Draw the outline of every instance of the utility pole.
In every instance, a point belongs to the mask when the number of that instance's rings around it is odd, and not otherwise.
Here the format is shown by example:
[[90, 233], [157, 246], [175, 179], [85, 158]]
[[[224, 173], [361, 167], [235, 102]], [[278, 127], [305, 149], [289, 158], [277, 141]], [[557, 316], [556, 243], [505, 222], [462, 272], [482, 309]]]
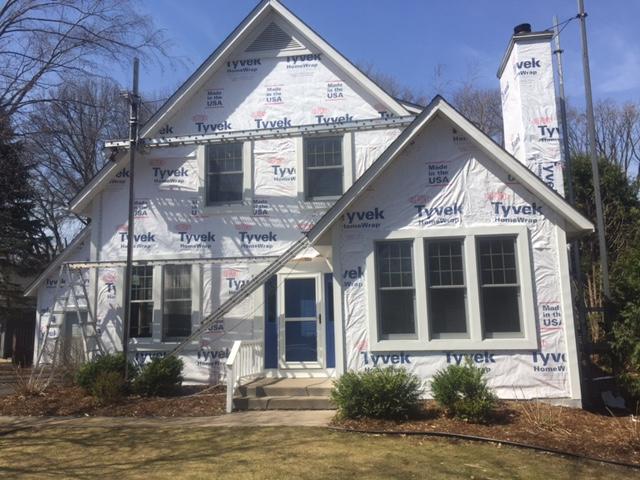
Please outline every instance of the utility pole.
[[[572, 260], [570, 270], [574, 277], [577, 297], [577, 323], [576, 334], [579, 346], [578, 351], [580, 380], [582, 392], [588, 392], [588, 385], [585, 376], [588, 371], [586, 359], [588, 358], [586, 347], [588, 342], [587, 335], [586, 315], [585, 315], [582, 278], [580, 264], [580, 255], [578, 242], [575, 240], [570, 243], [570, 252]], [[558, 100], [560, 111], [560, 117], [562, 133], [562, 143], [567, 183], [567, 197], [570, 204], [575, 207], [575, 198], [573, 186], [572, 160], [570, 154], [568, 135], [568, 126], [566, 110], [566, 103], [562, 57], [563, 51], [560, 44], [560, 34], [557, 16], [553, 16], [555, 47], [553, 53], [555, 54], [558, 74]]]
[[605, 237], [605, 225], [602, 201], [600, 187], [600, 179], [596, 149], [596, 137], [592, 95], [586, 26], [586, 14], [584, 8], [584, 0], [578, 0], [579, 14], [581, 33], [585, 90], [587, 122], [587, 129], [589, 145], [589, 155], [591, 160], [596, 211], [597, 228], [601, 268], [602, 284], [603, 293], [606, 299], [610, 299], [610, 291], [608, 265], [606, 242]]
[[127, 241], [127, 253], [125, 274], [124, 299], [124, 311], [122, 341], [123, 343], [123, 352], [125, 359], [125, 369], [124, 376], [125, 382], [128, 378], [128, 355], [129, 333], [131, 313], [132, 259], [133, 261], [134, 227], [134, 208], [135, 192], [134, 188], [135, 158], [136, 149], [138, 138], [138, 109], [140, 100], [138, 87], [139, 79], [139, 59], [136, 57], [133, 62], [133, 82], [132, 91], [125, 94], [128, 100], [130, 113], [129, 120], [129, 191], [128, 214]]

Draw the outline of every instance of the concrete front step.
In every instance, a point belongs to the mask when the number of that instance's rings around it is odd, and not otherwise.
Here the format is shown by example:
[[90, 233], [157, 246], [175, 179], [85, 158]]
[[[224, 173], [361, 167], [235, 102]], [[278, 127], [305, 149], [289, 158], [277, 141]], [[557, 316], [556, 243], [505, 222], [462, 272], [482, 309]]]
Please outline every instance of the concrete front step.
[[236, 410], [322, 410], [335, 408], [329, 398], [330, 392], [333, 384], [332, 379], [326, 378], [261, 378], [239, 387], [234, 398], [234, 406]]
[[308, 396], [321, 396], [328, 397], [332, 387], [332, 380], [327, 378], [309, 379], [296, 378], [298, 379], [287, 378], [277, 379], [269, 378], [267, 379], [259, 379], [248, 384], [238, 387], [238, 393], [243, 397], [277, 397], [281, 396], [288, 397], [299, 396], [303, 397]]
[[249, 397], [246, 396], [234, 398], [234, 406], [236, 410], [326, 410], [335, 409], [330, 399], [326, 396], [278, 396], [272, 397], [268, 396], [258, 397]]

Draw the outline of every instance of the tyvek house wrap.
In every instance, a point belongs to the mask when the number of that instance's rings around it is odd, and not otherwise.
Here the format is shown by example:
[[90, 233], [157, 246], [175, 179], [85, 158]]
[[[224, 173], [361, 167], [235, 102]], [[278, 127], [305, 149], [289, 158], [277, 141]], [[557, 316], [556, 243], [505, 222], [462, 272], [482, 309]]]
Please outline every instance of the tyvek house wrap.
[[[361, 279], [343, 279], [346, 368], [358, 370], [399, 361], [405, 368], [426, 380], [449, 364], [463, 363], [465, 356], [488, 371], [489, 383], [501, 397], [537, 397], [556, 398], [571, 397], [569, 363], [567, 338], [574, 333], [566, 330], [563, 307], [556, 234], [563, 223], [547, 206], [541, 203], [443, 119], [436, 119], [419, 137], [349, 209], [340, 223], [335, 227], [341, 271], [364, 271]], [[435, 351], [375, 352], [370, 351], [368, 298], [375, 295], [375, 284], [367, 281], [366, 258], [373, 250], [373, 241], [386, 238], [392, 232], [406, 232], [406, 238], [413, 238], [417, 233], [444, 227], [459, 228], [462, 235], [465, 228], [512, 223], [526, 226], [530, 234], [536, 327], [540, 350], [530, 351], [499, 350], [495, 351]], [[356, 212], [377, 212], [376, 220], [359, 220]]]
[[514, 36], [515, 42], [505, 65], [500, 81], [503, 110], [505, 149], [529, 168], [560, 194], [564, 196], [563, 171], [563, 164], [560, 145], [560, 131], [558, 125], [553, 66], [549, 39], [525, 40]]
[[[328, 206], [329, 202], [306, 202], [301, 193], [301, 137], [253, 140], [250, 144], [248, 198], [242, 205], [214, 208], [204, 206], [205, 147], [175, 147], [149, 150], [136, 157], [136, 176], [134, 260], [215, 259], [234, 258], [222, 263], [193, 265], [192, 270], [199, 300], [193, 302], [193, 328], [247, 279], [264, 269], [271, 260], [256, 263], [256, 257], [274, 257], [280, 255], [314, 224]], [[227, 131], [259, 128], [256, 119], [286, 118], [287, 125], [339, 123], [356, 119], [379, 118], [381, 107], [361, 88], [339, 78], [336, 68], [325, 64], [322, 55], [293, 61], [285, 58], [261, 60], [258, 71], [241, 74], [224, 69], [215, 74], [203, 89], [162, 127], [164, 134], [198, 133], [198, 123], [224, 124]], [[262, 338], [264, 308], [262, 292], [258, 291], [210, 329], [183, 354], [186, 381], [216, 382], [224, 372], [223, 363], [234, 340]], [[126, 220], [129, 171], [124, 167], [109, 183], [96, 204], [100, 225], [97, 248], [100, 261], [124, 260], [126, 256]], [[97, 279], [97, 319], [109, 348], [120, 349], [121, 336], [123, 268], [99, 268]], [[398, 128], [344, 134], [344, 176], [355, 180], [400, 133]], [[155, 326], [153, 339], [133, 339], [137, 361], [142, 363], [171, 349], [157, 334], [162, 326]], [[314, 250], [302, 254], [308, 258], [318, 255]], [[253, 263], [244, 263], [237, 258], [253, 259]], [[212, 92], [219, 87], [225, 92]]]

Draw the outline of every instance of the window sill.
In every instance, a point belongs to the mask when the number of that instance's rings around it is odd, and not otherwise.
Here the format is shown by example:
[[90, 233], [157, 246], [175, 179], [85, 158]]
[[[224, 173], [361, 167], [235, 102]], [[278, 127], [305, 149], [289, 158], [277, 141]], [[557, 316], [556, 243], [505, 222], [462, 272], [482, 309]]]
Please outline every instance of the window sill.
[[245, 202], [240, 203], [235, 203], [214, 205], [206, 206], [202, 208], [202, 214], [207, 216], [214, 215], [252, 215], [253, 211], [252, 206]]
[[479, 340], [449, 338], [447, 339], [433, 339], [428, 341], [414, 340], [384, 340], [370, 343], [370, 350], [375, 352], [420, 351], [428, 352], [437, 351], [441, 352], [449, 350], [472, 351], [483, 351], [488, 350], [495, 351], [538, 350], [538, 343], [536, 338], [525, 338], [520, 337], [508, 339], [506, 338], [494, 339], [496, 338]]

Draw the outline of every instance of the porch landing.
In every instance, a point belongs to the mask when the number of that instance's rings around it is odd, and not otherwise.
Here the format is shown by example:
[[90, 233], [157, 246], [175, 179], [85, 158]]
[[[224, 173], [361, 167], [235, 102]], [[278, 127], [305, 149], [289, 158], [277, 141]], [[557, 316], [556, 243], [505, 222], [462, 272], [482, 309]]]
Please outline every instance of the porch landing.
[[234, 409], [239, 410], [331, 410], [335, 408], [328, 397], [333, 384], [333, 380], [328, 378], [260, 378], [242, 386], [238, 387], [234, 402]]

